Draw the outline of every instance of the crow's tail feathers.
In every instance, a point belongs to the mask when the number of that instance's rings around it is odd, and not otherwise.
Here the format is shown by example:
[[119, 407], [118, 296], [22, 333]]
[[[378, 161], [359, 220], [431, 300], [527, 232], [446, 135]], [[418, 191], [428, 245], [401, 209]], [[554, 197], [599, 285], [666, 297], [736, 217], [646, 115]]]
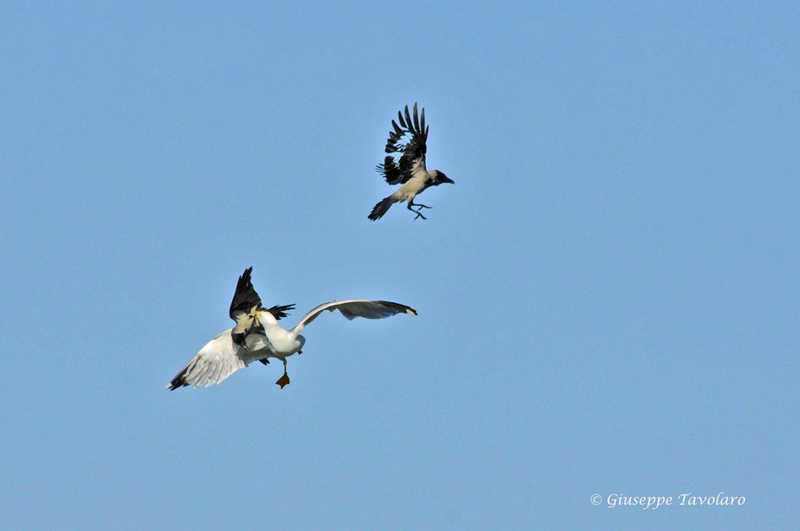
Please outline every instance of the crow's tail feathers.
[[391, 195], [376, 204], [368, 218], [373, 221], [380, 219], [389, 209], [395, 200]]

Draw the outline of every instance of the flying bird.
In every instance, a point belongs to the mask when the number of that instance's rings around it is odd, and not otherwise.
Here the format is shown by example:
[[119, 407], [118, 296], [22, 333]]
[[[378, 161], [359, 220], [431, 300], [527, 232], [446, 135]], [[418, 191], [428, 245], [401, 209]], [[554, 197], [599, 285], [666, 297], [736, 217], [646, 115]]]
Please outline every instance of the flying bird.
[[[392, 121], [393, 130], [390, 134], [385, 150], [387, 154], [383, 163], [377, 166], [377, 171], [383, 175], [389, 185], [403, 185], [391, 195], [376, 204], [368, 218], [373, 221], [381, 218], [395, 202], [408, 201], [407, 208], [416, 214], [415, 218], [428, 219], [421, 213], [421, 209], [431, 207], [414, 202], [415, 197], [429, 187], [446, 183], [455, 184], [443, 172], [436, 170], [428, 171], [426, 167], [426, 144], [429, 128], [425, 124], [425, 113], [423, 107], [420, 119], [417, 110], [416, 102], [413, 109], [413, 121], [407, 105], [405, 109], [405, 117], [398, 111], [398, 122]], [[399, 141], [406, 135], [410, 135], [410, 139], [405, 145]], [[392, 154], [403, 153], [397, 162]]]
[[370, 319], [380, 319], [403, 313], [417, 315], [416, 311], [405, 305], [384, 301], [362, 300], [348, 300], [321, 304], [308, 312], [294, 328], [287, 330], [278, 325], [278, 320], [286, 316], [286, 311], [293, 309], [294, 305], [276, 306], [264, 311], [260, 298], [252, 286], [249, 267], [240, 279], [231, 307], [231, 316], [238, 326], [224, 332], [207, 344], [166, 387], [171, 390], [186, 385], [207, 386], [221, 382], [237, 370], [242, 369], [257, 360], [266, 365], [270, 357], [283, 361], [284, 373], [276, 383], [282, 388], [290, 383], [286, 358], [296, 353], [301, 355], [306, 339], [301, 334], [305, 327], [326, 310], [333, 312], [338, 309], [349, 321], [359, 316]]
[[250, 351], [246, 346], [246, 336], [252, 329], [260, 312], [268, 313], [277, 320], [287, 316], [286, 312], [294, 309], [294, 305], [275, 306], [265, 309], [251, 282], [252, 267], [245, 270], [239, 278], [229, 311], [230, 318], [237, 324], [234, 328], [226, 330], [205, 345], [198, 353], [172, 380], [165, 388], [172, 390], [194, 384], [195, 388], [203, 385], [207, 387], [215, 383], [219, 383], [236, 371], [247, 367], [252, 361], [264, 359], [264, 354]]

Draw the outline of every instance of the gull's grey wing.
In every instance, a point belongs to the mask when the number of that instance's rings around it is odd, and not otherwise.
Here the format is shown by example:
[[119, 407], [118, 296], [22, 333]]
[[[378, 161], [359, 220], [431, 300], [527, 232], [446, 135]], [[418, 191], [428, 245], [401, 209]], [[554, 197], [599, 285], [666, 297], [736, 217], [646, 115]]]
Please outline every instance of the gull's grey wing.
[[336, 301], [322, 304], [313, 309], [304, 316], [299, 323], [292, 331], [298, 334], [310, 323], [325, 310], [332, 311], [339, 310], [347, 319], [351, 320], [357, 317], [361, 317], [369, 319], [381, 319], [402, 313], [406, 313], [412, 315], [418, 315], [415, 310], [407, 306], [397, 303], [385, 301], [363, 300], [347, 300], [345, 301]]
[[263, 353], [259, 354], [254, 353], [235, 343], [232, 337], [232, 329], [228, 329], [220, 334], [214, 339], [205, 345], [189, 363], [178, 373], [165, 388], [172, 390], [185, 386], [192, 385], [196, 388], [200, 386], [209, 386], [213, 384], [219, 384], [236, 371], [245, 368], [252, 362], [263, 357]]

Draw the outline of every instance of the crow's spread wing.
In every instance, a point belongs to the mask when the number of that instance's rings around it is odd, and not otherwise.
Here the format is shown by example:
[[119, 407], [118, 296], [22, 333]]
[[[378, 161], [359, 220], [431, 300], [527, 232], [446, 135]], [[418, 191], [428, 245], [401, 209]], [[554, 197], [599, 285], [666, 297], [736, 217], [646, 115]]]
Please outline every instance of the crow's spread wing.
[[[426, 164], [425, 160], [428, 129], [425, 124], [424, 108], [419, 116], [416, 102], [413, 109], [413, 119], [407, 105], [404, 110], [404, 114], [398, 111], [399, 126], [396, 121], [392, 121], [393, 131], [390, 132], [385, 151], [389, 155], [385, 157], [384, 163], [377, 166], [377, 171], [382, 174], [388, 183], [392, 185], [406, 183], [418, 170], [426, 171]], [[407, 134], [411, 138], [405, 144], [401, 142]], [[402, 153], [398, 161], [394, 158], [393, 153]]]
[[261, 300], [254, 288], [251, 279], [252, 266], [244, 271], [244, 273], [239, 278], [234, 296], [231, 303], [229, 314], [232, 319], [239, 324], [238, 316], [242, 313], [250, 312], [253, 307], [262, 308], [261, 304]]

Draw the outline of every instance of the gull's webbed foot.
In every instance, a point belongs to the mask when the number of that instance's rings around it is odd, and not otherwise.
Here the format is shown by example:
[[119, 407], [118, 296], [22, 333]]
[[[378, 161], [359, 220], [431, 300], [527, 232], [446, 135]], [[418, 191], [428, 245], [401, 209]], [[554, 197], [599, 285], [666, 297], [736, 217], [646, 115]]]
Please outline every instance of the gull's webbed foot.
[[278, 385], [282, 388], [283, 388], [290, 383], [290, 380], [287, 373], [283, 373], [285, 374], [275, 383]]

